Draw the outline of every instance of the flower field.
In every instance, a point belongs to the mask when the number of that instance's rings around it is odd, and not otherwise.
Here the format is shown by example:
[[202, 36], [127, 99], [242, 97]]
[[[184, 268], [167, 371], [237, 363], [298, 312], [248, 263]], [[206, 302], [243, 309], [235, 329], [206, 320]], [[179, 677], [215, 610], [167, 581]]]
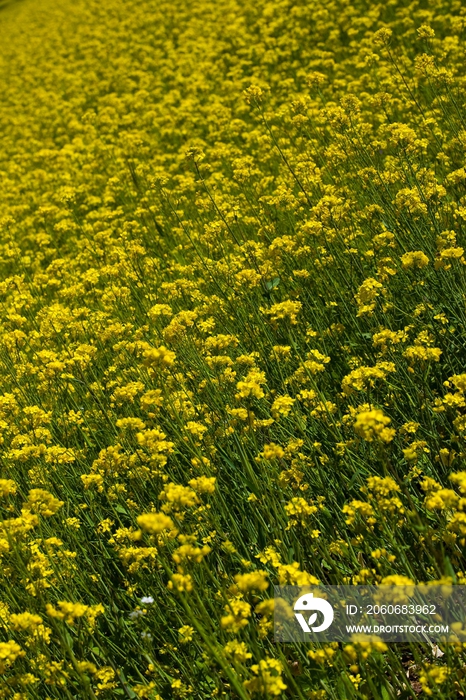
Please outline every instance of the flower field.
[[388, 645], [377, 640], [344, 644], [284, 645], [273, 640], [274, 584], [466, 583], [466, 112], [465, 9], [459, 0], [354, 0], [16, 0], [0, 3], [0, 699], [85, 700], [89, 698], [367, 700], [465, 697], [466, 645]]

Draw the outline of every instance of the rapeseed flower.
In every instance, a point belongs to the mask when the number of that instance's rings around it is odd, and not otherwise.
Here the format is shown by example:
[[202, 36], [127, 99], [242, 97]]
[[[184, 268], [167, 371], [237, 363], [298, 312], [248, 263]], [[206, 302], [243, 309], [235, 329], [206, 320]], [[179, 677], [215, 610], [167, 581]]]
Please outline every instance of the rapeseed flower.
[[[398, 650], [375, 639], [322, 645], [305, 655], [292, 648], [271, 650], [275, 609], [286, 609], [286, 601], [267, 597], [274, 585], [387, 584], [398, 589], [448, 573], [449, 580], [464, 581], [466, 536], [466, 481], [461, 466], [466, 450], [466, 375], [464, 371], [465, 205], [463, 15], [459, 3], [372, 3], [220, 0], [214, 3], [121, 0], [21, 0], [0, 8], [0, 365], [0, 510], [2, 693], [12, 698], [113, 697], [268, 697], [371, 694], [376, 689], [393, 699], [409, 685]], [[462, 647], [455, 642], [452, 653], [429, 664], [417, 659], [415, 671], [424, 693], [454, 698], [465, 692]]]

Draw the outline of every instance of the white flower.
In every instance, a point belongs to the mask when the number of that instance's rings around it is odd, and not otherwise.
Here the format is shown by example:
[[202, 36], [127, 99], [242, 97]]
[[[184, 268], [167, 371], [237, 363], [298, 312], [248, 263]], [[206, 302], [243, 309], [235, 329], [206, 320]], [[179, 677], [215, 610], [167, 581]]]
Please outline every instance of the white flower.
[[143, 604], [150, 604], [154, 603], [154, 598], [151, 596], [145, 596], [141, 598], [140, 601]]
[[137, 619], [139, 616], [144, 615], [144, 611], [138, 609], [129, 613], [129, 618], [132, 619]]

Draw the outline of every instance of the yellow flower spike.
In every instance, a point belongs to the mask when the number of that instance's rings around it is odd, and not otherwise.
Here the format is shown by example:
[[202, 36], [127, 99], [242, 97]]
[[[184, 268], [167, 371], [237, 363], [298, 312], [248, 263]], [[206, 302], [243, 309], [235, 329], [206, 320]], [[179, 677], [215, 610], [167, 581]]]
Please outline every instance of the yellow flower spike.
[[21, 648], [15, 641], [11, 640], [6, 642], [0, 642], [0, 673], [4, 674], [6, 671], [17, 659], [25, 656], [25, 652]]
[[257, 676], [243, 683], [245, 687], [251, 694], [262, 694], [272, 696], [277, 696], [281, 695], [283, 691], [287, 689], [287, 685], [282, 681], [283, 665], [279, 660], [270, 658], [261, 659], [259, 663], [251, 666], [251, 671]]
[[151, 535], [159, 534], [167, 530], [174, 530], [174, 524], [171, 518], [163, 513], [146, 513], [148, 514], [143, 514], [137, 517], [137, 522], [143, 531]]
[[64, 502], [59, 500], [46, 490], [42, 489], [33, 489], [28, 493], [28, 498], [24, 505], [24, 510], [39, 514], [45, 517], [49, 517], [57, 513], [60, 508], [64, 505]]
[[153, 368], [164, 367], [169, 367], [173, 365], [177, 355], [172, 351], [169, 350], [163, 345], [158, 348], [154, 348], [144, 351], [143, 356], [143, 362], [145, 366]]
[[413, 268], [422, 269], [426, 267], [429, 263], [429, 258], [421, 251], [413, 251], [404, 254], [401, 258], [402, 266], [404, 270], [412, 269]]
[[237, 574], [234, 578], [236, 586], [242, 593], [253, 591], [265, 591], [269, 586], [267, 579], [268, 573], [260, 570], [244, 574]]
[[14, 495], [17, 491], [17, 486], [13, 479], [0, 479], [0, 497], [7, 497], [10, 495]]
[[396, 433], [394, 429], [386, 427], [391, 421], [389, 417], [384, 415], [383, 411], [379, 409], [373, 409], [369, 411], [362, 411], [358, 413], [354, 425], [354, 429], [357, 435], [358, 435], [368, 442], [376, 440], [387, 443], [392, 441]]
[[227, 643], [224, 647], [224, 652], [226, 657], [234, 662], [240, 663], [244, 664], [248, 659], [252, 658], [252, 653], [249, 652], [245, 643], [243, 642], [238, 642], [236, 639]]

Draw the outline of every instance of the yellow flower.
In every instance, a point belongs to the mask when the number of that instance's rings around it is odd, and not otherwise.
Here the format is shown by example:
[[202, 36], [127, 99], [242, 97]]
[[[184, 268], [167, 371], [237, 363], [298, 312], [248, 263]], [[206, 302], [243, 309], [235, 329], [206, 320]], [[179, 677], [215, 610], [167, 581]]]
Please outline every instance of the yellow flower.
[[355, 521], [358, 515], [370, 526], [376, 522], [374, 515], [374, 509], [370, 503], [355, 499], [354, 499], [348, 504], [342, 507], [342, 512], [348, 516], [345, 521], [347, 524], [352, 525]]
[[11, 479], [0, 479], [0, 496], [5, 497], [15, 494], [17, 490], [17, 486], [15, 482]]
[[373, 409], [368, 411], [362, 411], [358, 413], [354, 425], [354, 429], [357, 434], [368, 442], [372, 442], [375, 440], [380, 440], [387, 443], [393, 440], [396, 433], [394, 429], [385, 427], [392, 421], [389, 417], [384, 415], [380, 409]]
[[380, 361], [373, 367], [362, 366], [353, 370], [342, 379], [342, 390], [347, 396], [356, 391], [361, 391], [366, 389], [375, 386], [376, 379], [382, 381], [386, 378], [388, 374], [396, 371], [395, 363], [390, 362]]
[[190, 508], [199, 503], [199, 499], [197, 493], [193, 488], [177, 484], [170, 482], [165, 486], [164, 490], [160, 492], [159, 499], [166, 502], [162, 509], [169, 513], [172, 509], [177, 510], [181, 508]]
[[176, 573], [172, 575], [172, 576], [167, 586], [169, 590], [175, 590], [181, 592], [191, 592], [193, 589], [193, 580], [190, 574]]
[[49, 517], [55, 514], [64, 504], [64, 502], [59, 500], [47, 491], [43, 489], [33, 489], [28, 493], [28, 498], [24, 505], [25, 509], [41, 515], [45, 517]]
[[450, 674], [450, 670], [447, 666], [429, 665], [425, 665], [419, 676], [419, 680], [425, 695], [430, 696], [438, 692], [437, 686], [441, 685], [447, 681]]
[[322, 646], [318, 649], [311, 649], [306, 653], [311, 659], [317, 663], [322, 664], [327, 663], [332, 666], [332, 660], [337, 653], [337, 649], [335, 643], [330, 643]]
[[283, 564], [279, 563], [276, 565], [279, 583], [281, 585], [296, 585], [300, 586], [319, 585], [319, 580], [314, 576], [306, 572], [300, 570], [300, 565], [297, 561], [290, 564]]
[[196, 478], [192, 479], [188, 482], [190, 487], [197, 493], [204, 493], [211, 494], [215, 492], [216, 477], [201, 476]]
[[372, 315], [376, 306], [376, 300], [384, 286], [380, 282], [373, 278], [367, 278], [360, 286], [356, 295], [355, 296], [356, 303], [358, 304], [358, 311], [357, 316], [359, 317], [365, 315]]
[[450, 480], [457, 484], [459, 490], [461, 494], [466, 494], [466, 471], [460, 471], [450, 475]]
[[96, 485], [98, 492], [103, 492], [103, 486], [104, 480], [101, 474], [85, 474], [80, 477], [84, 485], [85, 489], [89, 489]]
[[252, 658], [252, 654], [249, 652], [245, 643], [234, 640], [229, 642], [224, 646], [224, 650], [225, 656], [229, 659], [239, 663], [245, 663], [248, 659]]
[[264, 445], [263, 451], [259, 456], [269, 461], [277, 459], [282, 459], [285, 454], [285, 450], [281, 446], [271, 443]]
[[410, 587], [415, 585], [415, 582], [410, 578], [403, 575], [394, 574], [385, 577], [381, 580], [380, 585], [387, 586], [399, 586]]
[[10, 623], [13, 629], [20, 630], [30, 630], [35, 631], [38, 627], [42, 625], [43, 621], [40, 615], [30, 613], [26, 611], [26, 612], [18, 614], [14, 614], [10, 615]]
[[236, 386], [238, 391], [234, 398], [238, 399], [252, 397], [258, 399], [263, 398], [265, 394], [261, 386], [266, 383], [265, 374], [257, 369], [254, 369], [249, 372], [245, 379], [238, 382]]
[[157, 513], [149, 513], [143, 514], [137, 517], [137, 522], [143, 531], [147, 532], [151, 535], [159, 534], [165, 530], [174, 530], [174, 523], [170, 517], [163, 513]]
[[405, 270], [409, 269], [414, 268], [422, 269], [428, 265], [429, 261], [428, 257], [421, 251], [412, 251], [404, 254], [401, 258], [402, 266]]
[[276, 419], [281, 415], [285, 417], [288, 416], [295, 401], [296, 400], [288, 396], [281, 396], [274, 400], [271, 409], [272, 416]]
[[283, 668], [282, 664], [279, 660], [271, 658], [260, 659], [259, 664], [255, 664], [251, 666], [251, 670], [257, 677], [244, 682], [245, 688], [253, 694], [258, 693], [268, 696], [276, 696], [281, 695], [283, 691], [287, 689], [287, 685], [283, 682], [282, 678]]
[[276, 322], [280, 320], [289, 320], [291, 325], [297, 325], [297, 316], [302, 308], [301, 302], [294, 302], [289, 300], [272, 305], [269, 309], [261, 309], [265, 315], [270, 317], [271, 321]]
[[54, 608], [51, 604], [47, 603], [46, 608], [47, 614], [51, 617], [62, 620], [71, 625], [74, 624], [75, 620], [78, 618], [86, 617], [89, 625], [92, 629], [94, 626], [96, 617], [104, 612], [104, 607], [100, 604], [94, 606], [90, 606], [80, 603], [75, 603], [64, 601], [58, 601], [58, 608]]
[[163, 345], [158, 348], [153, 348], [145, 350], [143, 354], [143, 362], [145, 366], [153, 368], [156, 367], [169, 367], [173, 365], [175, 361], [176, 355], [173, 351], [169, 350]]
[[192, 544], [183, 544], [176, 549], [172, 554], [173, 560], [178, 564], [184, 561], [192, 561], [198, 563], [202, 561], [204, 557], [212, 551], [208, 545], [204, 545], [202, 548], [193, 546]]
[[[291, 501], [285, 505], [285, 511], [289, 519], [288, 529], [294, 525], [300, 524], [304, 527], [307, 523], [309, 516], [314, 514], [318, 511], [318, 507], [309, 503], [302, 497], [296, 497], [291, 499]], [[315, 532], [319, 531], [312, 531]]]
[[225, 607], [227, 614], [221, 617], [220, 622], [221, 627], [227, 631], [235, 634], [248, 624], [248, 619], [251, 613], [251, 606], [245, 601], [238, 599], [233, 599], [229, 601]]
[[429, 361], [439, 362], [442, 352], [439, 348], [435, 348], [427, 347], [420, 345], [413, 346], [409, 346], [403, 353], [410, 363], [412, 364], [416, 361], [426, 362]]
[[269, 585], [267, 579], [268, 573], [260, 570], [243, 574], [237, 574], [234, 578], [237, 588], [243, 593], [256, 590], [257, 591], [266, 591]]
[[180, 643], [185, 644], [192, 640], [194, 632], [194, 628], [193, 627], [188, 625], [185, 625], [178, 629], [178, 631], [179, 639]]
[[7, 642], [0, 642], [0, 673], [5, 673], [6, 669], [10, 667], [14, 663], [17, 658], [25, 656], [25, 653], [17, 643], [11, 640]]

